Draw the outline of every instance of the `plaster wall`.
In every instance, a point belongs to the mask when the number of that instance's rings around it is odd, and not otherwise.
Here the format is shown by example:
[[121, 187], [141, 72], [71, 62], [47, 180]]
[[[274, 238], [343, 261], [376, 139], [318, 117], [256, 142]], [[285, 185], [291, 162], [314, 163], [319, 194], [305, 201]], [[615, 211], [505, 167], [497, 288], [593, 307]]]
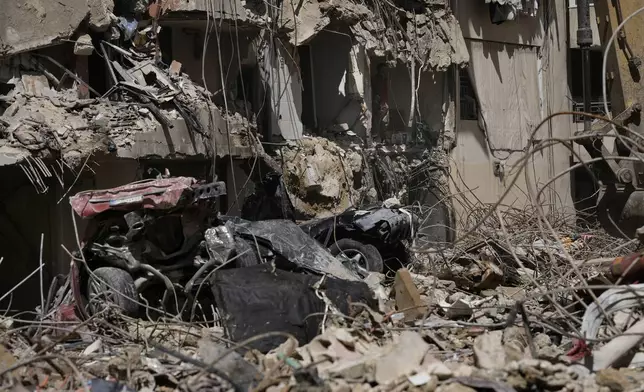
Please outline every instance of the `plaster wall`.
[[[522, 116], [529, 112], [537, 111], [540, 119], [557, 112], [571, 110], [571, 103], [566, 97], [570, 96], [567, 78], [567, 24], [565, 16], [567, 11], [565, 2], [545, 2], [551, 19], [538, 23], [532, 23], [534, 27], [532, 36], [520, 31], [530, 26], [529, 22], [521, 23], [529, 26], [513, 26], [511, 21], [497, 27], [491, 24], [485, 13], [478, 17], [471, 13], [461, 23], [470, 38], [519, 43], [523, 45], [540, 45], [540, 56], [535, 58], [536, 64], [533, 68], [537, 71], [521, 76], [537, 87], [534, 93], [538, 95], [538, 99], [526, 101], [527, 108], [518, 107], [513, 116]], [[506, 206], [522, 208], [531, 204], [524, 171], [513, 169], [514, 165], [524, 156], [523, 149], [530, 147], [529, 137], [534, 131], [537, 124], [533, 122], [522, 145], [510, 151], [494, 151], [489, 142], [489, 137], [499, 130], [488, 127], [485, 133], [476, 121], [457, 120], [457, 138], [451, 161], [452, 174], [451, 185], [453, 193], [464, 192], [459, 198], [466, 198], [473, 203], [496, 203], [504, 192], [509, 188], [508, 195], [501, 202]], [[561, 144], [535, 153], [527, 165], [530, 187], [539, 190], [548, 182], [570, 166], [571, 153]], [[574, 212], [571, 191], [570, 175], [562, 175], [544, 191], [540, 203], [546, 211], [566, 212], [572, 217]], [[572, 119], [568, 116], [556, 116], [535, 132], [535, 141], [551, 138], [569, 138], [574, 130]], [[457, 226], [465, 224], [465, 219], [469, 214], [469, 207], [455, 201], [454, 206]], [[494, 69], [494, 56], [479, 52], [474, 54], [473, 62], [484, 63], [489, 61], [489, 68]], [[488, 85], [489, 90], [502, 94], [505, 87], [501, 81], [496, 85]], [[479, 28], [474, 30], [466, 25], [468, 20], [476, 20]], [[546, 25], [546, 30], [540, 33], [536, 26]], [[519, 175], [516, 183], [512, 185], [514, 175]], [[507, 31], [515, 29], [512, 35]], [[539, 13], [543, 18], [543, 9]]]

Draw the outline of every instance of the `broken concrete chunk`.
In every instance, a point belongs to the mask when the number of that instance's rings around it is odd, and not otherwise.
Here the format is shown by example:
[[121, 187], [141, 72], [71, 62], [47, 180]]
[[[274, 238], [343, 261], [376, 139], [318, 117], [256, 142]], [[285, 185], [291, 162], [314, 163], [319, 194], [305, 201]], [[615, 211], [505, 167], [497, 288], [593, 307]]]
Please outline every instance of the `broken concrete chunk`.
[[92, 30], [96, 32], [104, 32], [108, 30], [111, 25], [114, 7], [114, 0], [88, 0], [90, 11], [89, 25]]
[[523, 359], [525, 355], [527, 346], [527, 339], [524, 328], [513, 326], [515, 327], [509, 327], [503, 330], [503, 346], [507, 360], [510, 361], [517, 361]]
[[201, 339], [198, 343], [200, 356], [205, 363], [210, 364], [217, 360], [216, 367], [228, 374], [235, 377], [235, 380], [247, 388], [256, 378], [258, 375], [256, 368], [245, 360], [241, 355], [234, 351], [221, 358], [221, 356], [229, 350], [225, 347], [207, 339]]
[[49, 89], [49, 83], [47, 79], [44, 75], [36, 75], [22, 74], [22, 80], [24, 91], [27, 94], [35, 96], [43, 96], [45, 89]]
[[492, 262], [484, 262], [485, 266], [486, 267], [480, 282], [475, 285], [476, 288], [481, 289], [493, 289], [500, 285], [503, 281], [504, 274], [500, 267]]
[[397, 380], [401, 377], [410, 375], [418, 370], [429, 349], [429, 345], [424, 340], [418, 333], [410, 331], [406, 331], [401, 334], [398, 342], [392, 347], [390, 351], [376, 361], [375, 370], [375, 380], [381, 385], [387, 385]]
[[511, 327], [501, 331], [491, 331], [477, 337], [474, 342], [474, 353], [477, 365], [483, 369], [502, 369], [510, 362], [522, 360], [526, 357], [527, 339], [523, 328], [517, 327]]
[[79, 37], [76, 41], [74, 47], [74, 54], [80, 56], [89, 56], [94, 52], [94, 48], [91, 37], [86, 34]]
[[42, 134], [31, 127], [24, 125], [17, 128], [13, 133], [13, 135], [17, 141], [23, 145], [26, 148], [30, 150], [38, 150], [44, 148], [45, 144], [45, 141]]
[[282, 358], [292, 356], [298, 346], [298, 342], [292, 338], [288, 338], [287, 340], [275, 349], [271, 351], [265, 355], [262, 361], [265, 369], [270, 369], [278, 365]]
[[16, 54], [45, 47], [71, 37], [87, 18], [89, 11], [87, 0], [61, 0], [59, 1], [3, 1], [0, 13], [0, 50], [3, 56]]
[[334, 377], [341, 377], [350, 380], [357, 380], [363, 378], [369, 374], [371, 374], [373, 369], [373, 362], [366, 357], [363, 357], [358, 359], [341, 361], [338, 365], [329, 370], [329, 374]]
[[86, 356], [93, 354], [102, 350], [102, 339], [98, 338], [100, 339], [98, 339], [88, 346], [86, 348], [81, 355]]
[[451, 369], [441, 361], [436, 358], [428, 352], [423, 360], [422, 366], [427, 373], [431, 375], [435, 376], [439, 379], [444, 380], [452, 377], [453, 373]]
[[100, 113], [93, 119], [92, 123], [96, 126], [101, 127], [106, 127], [109, 123], [109, 118], [107, 118], [104, 114]]
[[446, 316], [451, 319], [463, 317], [468, 317], [472, 315], [473, 311], [472, 306], [468, 302], [463, 299], [458, 299], [451, 304], [445, 302], [441, 303], [441, 306], [445, 312]]
[[422, 372], [408, 377], [409, 382], [414, 386], [418, 387], [421, 386], [425, 386], [424, 390], [433, 390], [437, 387], [438, 383], [438, 379], [434, 376], [432, 376], [426, 372]]
[[182, 63], [179, 62], [175, 60], [174, 59], [170, 65], [169, 70], [170, 75], [175, 76], [176, 76], [180, 75], [182, 67]]
[[636, 378], [632, 377], [632, 370], [625, 369], [619, 370], [610, 368], [608, 369], [600, 370], [596, 375], [596, 383], [600, 386], [608, 388], [612, 392], [620, 392], [634, 390], [639, 386], [641, 386], [641, 377], [639, 381]]
[[426, 310], [426, 307], [421, 299], [420, 294], [407, 269], [401, 269], [397, 271], [394, 283], [396, 305], [397, 309], [405, 314], [405, 321], [413, 321], [423, 316]]
[[473, 347], [477, 366], [483, 369], [502, 369], [506, 362], [506, 355], [502, 345], [503, 331], [490, 331], [476, 338]]

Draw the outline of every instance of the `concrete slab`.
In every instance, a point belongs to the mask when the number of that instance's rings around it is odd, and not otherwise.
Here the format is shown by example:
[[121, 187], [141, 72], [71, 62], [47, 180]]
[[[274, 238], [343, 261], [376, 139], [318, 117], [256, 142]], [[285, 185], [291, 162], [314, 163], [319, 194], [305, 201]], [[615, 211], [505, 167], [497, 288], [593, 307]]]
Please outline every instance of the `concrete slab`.
[[51, 45], [70, 37], [87, 17], [90, 11], [87, 0], [63, 0], [57, 1], [35, 0], [30, 1], [20, 0], [3, 2], [2, 9], [0, 13], [0, 40], [5, 46], [5, 54], [10, 55]]

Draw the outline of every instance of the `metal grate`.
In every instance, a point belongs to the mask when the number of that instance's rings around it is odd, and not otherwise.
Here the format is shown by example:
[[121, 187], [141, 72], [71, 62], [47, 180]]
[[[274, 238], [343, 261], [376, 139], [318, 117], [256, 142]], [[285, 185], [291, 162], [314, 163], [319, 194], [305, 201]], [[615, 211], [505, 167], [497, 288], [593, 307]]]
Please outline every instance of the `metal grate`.
[[[600, 116], [605, 116], [606, 114], [604, 110], [603, 100], [592, 100], [591, 103], [591, 114], [599, 115]], [[584, 112], [584, 106], [583, 102], [579, 102], [575, 101], [573, 104], [573, 111], [578, 112]], [[574, 115], [573, 121], [576, 123], [584, 123], [584, 115]], [[611, 104], [609, 100], [608, 105], [608, 109], [611, 110]]]
[[459, 72], [460, 100], [460, 120], [478, 120], [478, 105], [475, 93], [468, 74], [465, 72]]

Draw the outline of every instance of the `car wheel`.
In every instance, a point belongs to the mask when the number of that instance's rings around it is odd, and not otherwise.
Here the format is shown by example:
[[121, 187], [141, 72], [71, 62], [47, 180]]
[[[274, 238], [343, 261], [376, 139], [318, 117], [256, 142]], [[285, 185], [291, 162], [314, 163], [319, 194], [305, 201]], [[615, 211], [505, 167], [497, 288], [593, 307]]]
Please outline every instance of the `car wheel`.
[[332, 243], [329, 250], [332, 255], [337, 257], [338, 255], [343, 254], [352, 259], [356, 259], [359, 267], [370, 272], [382, 272], [384, 268], [384, 262], [380, 253], [375, 246], [368, 244], [364, 244], [358, 241], [344, 238]]
[[235, 238], [235, 251], [231, 258], [237, 256], [234, 261], [235, 266], [238, 268], [249, 267], [254, 266], [260, 264], [259, 258], [254, 248], [254, 245], [249, 244], [246, 240], [239, 238]]
[[89, 308], [92, 314], [98, 313], [108, 307], [114, 307], [126, 315], [136, 315], [139, 309], [139, 305], [136, 301], [138, 297], [136, 288], [132, 276], [126, 271], [118, 268], [110, 267], [102, 267], [91, 272], [88, 281], [87, 294], [89, 302]]

